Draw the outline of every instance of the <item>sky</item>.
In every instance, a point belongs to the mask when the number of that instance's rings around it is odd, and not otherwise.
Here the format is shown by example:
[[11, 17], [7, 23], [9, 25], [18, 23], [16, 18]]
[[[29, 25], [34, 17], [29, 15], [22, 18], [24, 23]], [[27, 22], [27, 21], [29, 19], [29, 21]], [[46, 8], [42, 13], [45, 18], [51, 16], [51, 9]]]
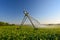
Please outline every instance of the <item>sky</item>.
[[36, 19], [42, 24], [51, 24], [52, 23], [53, 24], [60, 23], [60, 0], [0, 0], [0, 21], [11, 23], [18, 24], [20, 24], [24, 16], [23, 10], [26, 9], [29, 13], [30, 15]]

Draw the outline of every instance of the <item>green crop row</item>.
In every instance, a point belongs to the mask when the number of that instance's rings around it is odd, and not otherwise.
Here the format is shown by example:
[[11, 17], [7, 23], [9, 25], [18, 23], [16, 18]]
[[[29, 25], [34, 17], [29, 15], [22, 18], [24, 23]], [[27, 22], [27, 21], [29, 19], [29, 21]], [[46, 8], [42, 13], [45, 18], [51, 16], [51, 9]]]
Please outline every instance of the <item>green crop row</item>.
[[19, 26], [0, 26], [0, 40], [60, 40], [60, 28], [40, 28], [37, 30], [32, 29], [34, 28], [27, 27], [25, 26], [20, 29], [15, 29]]

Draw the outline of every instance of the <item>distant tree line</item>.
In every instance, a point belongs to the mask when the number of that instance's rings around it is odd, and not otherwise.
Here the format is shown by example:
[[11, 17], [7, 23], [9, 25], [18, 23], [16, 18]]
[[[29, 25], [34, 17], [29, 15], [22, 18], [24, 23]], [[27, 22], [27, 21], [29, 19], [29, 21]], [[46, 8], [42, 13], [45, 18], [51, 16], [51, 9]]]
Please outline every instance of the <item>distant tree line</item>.
[[0, 26], [12, 26], [16, 24], [10, 24], [6, 22], [0, 22]]

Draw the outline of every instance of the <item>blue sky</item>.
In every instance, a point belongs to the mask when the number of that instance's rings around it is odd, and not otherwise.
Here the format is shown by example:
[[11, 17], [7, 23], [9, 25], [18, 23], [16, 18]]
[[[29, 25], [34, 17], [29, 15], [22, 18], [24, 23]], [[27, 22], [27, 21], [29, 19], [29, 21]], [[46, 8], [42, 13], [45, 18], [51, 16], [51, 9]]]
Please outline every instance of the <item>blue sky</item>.
[[21, 21], [24, 15], [23, 12], [24, 8], [25, 9], [28, 11], [31, 16], [38, 20], [41, 24], [45, 24], [54, 23], [55, 24], [56, 23], [60, 23], [60, 0], [0, 0], [0, 21], [2, 21], [12, 23], [19, 24]]

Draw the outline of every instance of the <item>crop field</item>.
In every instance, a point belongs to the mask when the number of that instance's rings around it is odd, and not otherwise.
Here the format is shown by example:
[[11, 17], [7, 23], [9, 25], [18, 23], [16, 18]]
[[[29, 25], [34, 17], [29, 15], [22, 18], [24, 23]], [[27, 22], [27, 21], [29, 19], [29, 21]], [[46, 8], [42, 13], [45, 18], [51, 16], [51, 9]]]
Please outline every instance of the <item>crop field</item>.
[[33, 27], [29, 26], [29, 27], [25, 25], [20, 28], [22, 29], [15, 29], [20, 27], [18, 26], [0, 26], [0, 40], [60, 40], [60, 29], [57, 25], [57, 28], [39, 28], [38, 30], [34, 30]]

